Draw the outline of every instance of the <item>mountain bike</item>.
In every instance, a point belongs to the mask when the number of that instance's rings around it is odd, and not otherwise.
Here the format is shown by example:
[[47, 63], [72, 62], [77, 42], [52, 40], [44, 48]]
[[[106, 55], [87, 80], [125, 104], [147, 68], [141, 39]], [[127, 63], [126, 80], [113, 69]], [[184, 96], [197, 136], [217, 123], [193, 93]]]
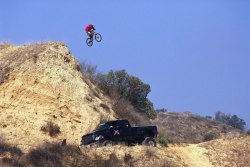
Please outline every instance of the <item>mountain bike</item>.
[[102, 38], [101, 34], [93, 32], [93, 33], [92, 37], [87, 38], [86, 41], [87, 44], [90, 48], [93, 44], [94, 39], [98, 42], [99, 42], [103, 39]]

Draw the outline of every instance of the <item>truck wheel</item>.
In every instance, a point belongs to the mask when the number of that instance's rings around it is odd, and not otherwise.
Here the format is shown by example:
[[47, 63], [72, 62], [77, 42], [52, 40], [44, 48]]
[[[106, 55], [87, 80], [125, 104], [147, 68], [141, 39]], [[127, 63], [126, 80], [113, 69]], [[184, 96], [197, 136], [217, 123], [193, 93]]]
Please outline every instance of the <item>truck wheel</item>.
[[105, 140], [104, 142], [103, 140], [102, 146], [112, 146], [113, 144], [113, 142], [109, 140]]
[[81, 147], [86, 148], [96, 148], [102, 145], [98, 142], [95, 142], [87, 145], [81, 145]]
[[156, 147], [156, 142], [154, 138], [150, 137], [146, 137], [142, 143], [144, 145], [148, 146], [152, 146]]

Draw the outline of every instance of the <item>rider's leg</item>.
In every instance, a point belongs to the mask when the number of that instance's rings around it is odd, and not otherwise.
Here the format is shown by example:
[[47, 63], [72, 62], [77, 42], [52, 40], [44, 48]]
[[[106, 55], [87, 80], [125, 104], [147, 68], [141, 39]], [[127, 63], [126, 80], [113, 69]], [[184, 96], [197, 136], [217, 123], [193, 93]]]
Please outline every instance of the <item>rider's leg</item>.
[[87, 33], [90, 38], [92, 39], [93, 38], [92, 33], [93, 32], [89, 31]]
[[92, 29], [90, 30], [91, 38], [95, 37], [94, 36], [94, 30]]

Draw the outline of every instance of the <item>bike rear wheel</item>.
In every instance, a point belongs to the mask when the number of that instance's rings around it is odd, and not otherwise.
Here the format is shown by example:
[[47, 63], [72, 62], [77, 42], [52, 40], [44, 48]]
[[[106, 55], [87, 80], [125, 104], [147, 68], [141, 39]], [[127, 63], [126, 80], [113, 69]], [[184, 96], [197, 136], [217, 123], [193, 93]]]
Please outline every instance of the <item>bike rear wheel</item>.
[[98, 43], [99, 42], [103, 39], [102, 38], [101, 34], [97, 33], [95, 35], [95, 39]]
[[90, 48], [93, 44], [93, 39], [89, 38], [87, 38], [86, 41], [87, 44]]

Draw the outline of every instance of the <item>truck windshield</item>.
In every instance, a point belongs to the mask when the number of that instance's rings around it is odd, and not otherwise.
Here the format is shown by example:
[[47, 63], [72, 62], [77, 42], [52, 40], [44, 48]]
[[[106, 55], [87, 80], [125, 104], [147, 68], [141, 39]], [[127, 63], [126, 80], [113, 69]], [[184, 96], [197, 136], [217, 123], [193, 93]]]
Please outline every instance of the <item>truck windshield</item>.
[[108, 122], [109, 123], [104, 123], [99, 125], [96, 129], [96, 131], [103, 130], [109, 128], [110, 128], [110, 123]]

